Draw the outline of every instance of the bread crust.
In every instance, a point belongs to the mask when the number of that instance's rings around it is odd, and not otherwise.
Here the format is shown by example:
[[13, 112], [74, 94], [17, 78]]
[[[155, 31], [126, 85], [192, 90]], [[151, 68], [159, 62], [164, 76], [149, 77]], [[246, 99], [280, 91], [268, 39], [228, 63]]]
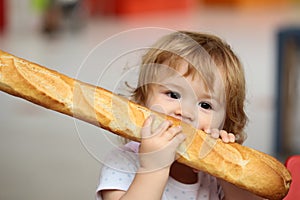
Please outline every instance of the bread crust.
[[161, 123], [164, 119], [172, 120], [175, 125], [181, 125], [187, 137], [184, 143], [179, 147], [178, 152], [179, 157], [178, 162], [208, 173], [238, 186], [262, 197], [273, 200], [278, 200], [286, 196], [290, 186], [291, 178], [289, 171], [285, 168], [283, 164], [271, 156], [259, 151], [235, 143], [225, 144], [219, 139], [213, 139], [205, 133], [177, 119], [157, 113], [106, 90], [71, 78], [42, 66], [7, 53], [0, 50], [0, 90], [12, 95], [25, 99], [31, 102], [49, 109], [74, 117], [110, 131], [123, 137], [136, 141], [140, 141], [140, 130], [146, 118], [150, 115], [156, 115], [155, 126]]

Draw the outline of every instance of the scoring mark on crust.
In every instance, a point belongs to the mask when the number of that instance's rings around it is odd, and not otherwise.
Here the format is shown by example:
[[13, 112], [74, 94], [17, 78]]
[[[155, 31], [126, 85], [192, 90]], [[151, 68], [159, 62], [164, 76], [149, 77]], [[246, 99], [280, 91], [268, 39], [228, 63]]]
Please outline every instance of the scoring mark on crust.
[[[2, 62], [1, 58], [0, 61], [0, 68], [4, 67], [8, 67], [8, 64]], [[0, 81], [2, 78], [2, 74], [0, 70]]]
[[8, 67], [8, 64], [2, 63], [1, 59], [0, 61], [0, 67]]
[[209, 135], [206, 135], [201, 147], [199, 151], [199, 158], [202, 159], [206, 157], [212, 150], [216, 144], [217, 143], [217, 139], [214, 138]]

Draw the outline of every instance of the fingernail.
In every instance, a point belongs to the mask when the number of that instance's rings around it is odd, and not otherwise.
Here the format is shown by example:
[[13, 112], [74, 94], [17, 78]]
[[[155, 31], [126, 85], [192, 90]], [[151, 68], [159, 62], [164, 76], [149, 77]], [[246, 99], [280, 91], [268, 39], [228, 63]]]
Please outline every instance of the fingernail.
[[212, 129], [211, 132], [211, 136], [215, 138], [219, 138], [220, 134], [219, 136], [219, 133], [217, 129]]
[[235, 141], [235, 139], [234, 138], [230, 138], [230, 142], [234, 143]]
[[150, 115], [146, 120], [146, 125], [150, 125], [151, 124], [153, 119], [152, 115]]
[[212, 130], [208, 129], [203, 130], [208, 134], [212, 133], [211, 132], [211, 131]]

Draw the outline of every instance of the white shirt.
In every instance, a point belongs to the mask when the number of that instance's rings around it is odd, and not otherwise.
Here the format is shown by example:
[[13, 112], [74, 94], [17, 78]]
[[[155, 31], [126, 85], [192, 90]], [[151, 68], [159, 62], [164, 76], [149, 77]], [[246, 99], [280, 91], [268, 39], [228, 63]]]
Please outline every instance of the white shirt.
[[[97, 189], [97, 200], [101, 200], [101, 191], [109, 189], [110, 190], [120, 190], [127, 191], [133, 180], [136, 172], [139, 166], [138, 151], [139, 143], [134, 142], [130, 142], [123, 147], [113, 151], [108, 155], [101, 172], [99, 185]], [[222, 189], [218, 183], [216, 178], [210, 175], [203, 172], [199, 172], [198, 177], [198, 182], [194, 184], [184, 184], [177, 181], [170, 176], [168, 180], [163, 194], [162, 200], [218, 200], [223, 198], [224, 196]]]

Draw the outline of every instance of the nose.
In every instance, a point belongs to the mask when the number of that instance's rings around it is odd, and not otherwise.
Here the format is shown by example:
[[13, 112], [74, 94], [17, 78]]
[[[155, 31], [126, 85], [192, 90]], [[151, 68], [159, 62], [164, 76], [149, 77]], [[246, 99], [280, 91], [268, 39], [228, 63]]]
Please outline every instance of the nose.
[[176, 118], [177, 118], [185, 122], [190, 123], [194, 122], [196, 117], [195, 114], [196, 116], [195, 112], [196, 114], [196, 108], [193, 106], [189, 104], [185, 105], [184, 105], [181, 103], [176, 109], [174, 113]]

